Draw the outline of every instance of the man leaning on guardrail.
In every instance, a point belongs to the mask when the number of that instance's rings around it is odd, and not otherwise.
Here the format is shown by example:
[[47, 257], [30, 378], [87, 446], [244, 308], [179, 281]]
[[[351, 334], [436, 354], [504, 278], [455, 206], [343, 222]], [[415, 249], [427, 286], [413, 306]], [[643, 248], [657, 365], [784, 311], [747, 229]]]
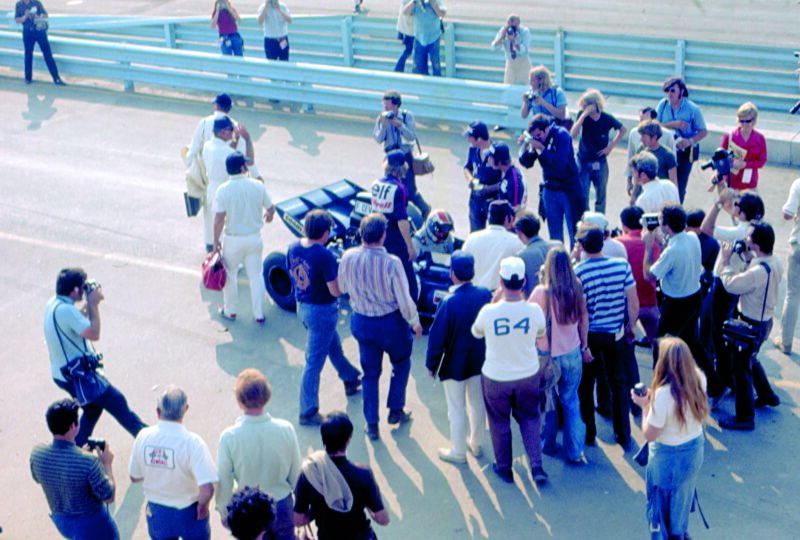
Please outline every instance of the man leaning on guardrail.
[[22, 25], [22, 30], [24, 50], [25, 83], [29, 85], [32, 81], [32, 66], [34, 45], [38, 43], [42, 55], [55, 84], [61, 86], [66, 85], [59, 76], [58, 69], [54, 60], [47, 35], [48, 23], [48, 13], [39, 0], [21, 0], [16, 3], [15, 12], [15, 22]]

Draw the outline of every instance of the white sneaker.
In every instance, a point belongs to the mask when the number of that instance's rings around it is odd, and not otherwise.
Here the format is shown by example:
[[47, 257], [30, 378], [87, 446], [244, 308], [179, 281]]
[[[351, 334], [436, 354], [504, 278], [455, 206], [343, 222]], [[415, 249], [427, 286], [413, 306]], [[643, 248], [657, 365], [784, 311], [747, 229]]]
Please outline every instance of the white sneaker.
[[446, 448], [440, 448], [438, 451], [438, 457], [443, 461], [454, 464], [466, 464], [466, 456], [453, 453], [452, 449]]
[[479, 458], [483, 456], [483, 451], [481, 446], [479, 445], [468, 445], [467, 447], [470, 454], [472, 454], [475, 458]]

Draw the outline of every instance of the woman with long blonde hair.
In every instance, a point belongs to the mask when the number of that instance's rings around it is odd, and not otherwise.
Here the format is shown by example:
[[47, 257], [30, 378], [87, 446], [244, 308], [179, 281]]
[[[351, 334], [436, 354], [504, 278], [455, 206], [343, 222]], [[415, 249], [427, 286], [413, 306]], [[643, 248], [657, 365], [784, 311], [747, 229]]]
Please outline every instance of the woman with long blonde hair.
[[[581, 284], [574, 272], [569, 255], [562, 246], [549, 250], [542, 271], [542, 283], [532, 291], [529, 301], [542, 307], [549, 326], [549, 344], [547, 335], [538, 342], [539, 350], [549, 350], [553, 362], [560, 368], [561, 376], [555, 388], [564, 412], [563, 446], [566, 459], [571, 462], [580, 462], [585, 441], [586, 427], [581, 417], [579, 404], [578, 389], [582, 374], [582, 363], [593, 360], [588, 348], [588, 314]], [[557, 417], [554, 409], [546, 413], [543, 434], [544, 446], [543, 451], [548, 454], [556, 454]]]
[[696, 364], [686, 343], [677, 337], [664, 337], [659, 340], [659, 355], [655, 369], [652, 386], [642, 397], [631, 391], [632, 398], [642, 409], [642, 431], [650, 446], [646, 476], [648, 505], [647, 512], [652, 538], [685, 538], [698, 475], [703, 461], [704, 449], [703, 425], [709, 414], [709, 409], [705, 377]]

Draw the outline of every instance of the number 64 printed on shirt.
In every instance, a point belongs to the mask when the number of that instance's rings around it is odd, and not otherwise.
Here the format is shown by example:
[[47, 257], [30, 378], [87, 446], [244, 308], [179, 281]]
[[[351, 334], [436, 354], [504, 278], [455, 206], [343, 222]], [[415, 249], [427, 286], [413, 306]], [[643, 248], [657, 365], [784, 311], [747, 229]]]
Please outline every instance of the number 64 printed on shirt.
[[493, 327], [494, 325], [494, 332], [496, 336], [501, 336], [510, 334], [512, 330], [521, 330], [523, 334], [528, 334], [530, 330], [530, 321], [529, 317], [524, 317], [512, 325], [510, 318], [501, 317], [494, 320]]

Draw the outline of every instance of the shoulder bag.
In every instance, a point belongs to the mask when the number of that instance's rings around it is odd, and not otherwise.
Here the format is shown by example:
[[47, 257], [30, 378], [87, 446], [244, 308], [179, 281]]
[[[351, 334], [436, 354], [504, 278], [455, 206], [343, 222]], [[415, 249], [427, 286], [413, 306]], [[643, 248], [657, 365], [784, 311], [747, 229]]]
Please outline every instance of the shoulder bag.
[[[731, 318], [724, 322], [722, 328], [722, 335], [725, 343], [740, 352], [751, 346], [755, 350], [762, 341], [761, 331], [763, 326], [759, 325], [757, 329], [754, 325], [738, 318]], [[767, 273], [767, 280], [760, 321], [763, 321], [771, 274], [771, 268], [762, 260], [759, 264], [763, 267]]]
[[422, 152], [418, 138], [417, 137], [416, 142], [418, 153], [413, 155], [413, 171], [416, 176], [425, 175], [433, 173], [435, 169], [435, 167], [430, 158], [429, 154]]
[[71, 359], [68, 358], [63, 344], [62, 335], [78, 350], [85, 350], [86, 341], [84, 338], [84, 348], [79, 346], [61, 330], [56, 319], [56, 312], [61, 303], [53, 310], [53, 323], [66, 363], [61, 369], [62, 374], [68, 383], [72, 384], [74, 396], [81, 406], [87, 405], [102, 395], [110, 385], [109, 381], [97, 370], [102, 368], [102, 354], [97, 354], [92, 347], [92, 351]]

